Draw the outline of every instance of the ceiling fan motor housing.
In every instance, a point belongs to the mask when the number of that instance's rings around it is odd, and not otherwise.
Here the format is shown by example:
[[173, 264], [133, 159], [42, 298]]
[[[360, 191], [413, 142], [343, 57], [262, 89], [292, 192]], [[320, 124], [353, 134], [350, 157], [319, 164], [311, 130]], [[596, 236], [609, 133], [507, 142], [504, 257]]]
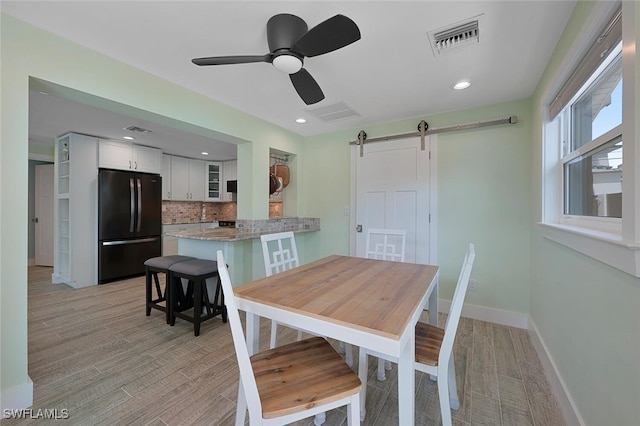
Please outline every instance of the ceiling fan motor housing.
[[291, 14], [279, 14], [270, 18], [267, 24], [267, 29], [268, 43], [270, 52], [275, 54], [279, 51], [283, 49], [289, 50], [298, 39], [308, 32], [308, 27], [306, 22], [299, 17]]

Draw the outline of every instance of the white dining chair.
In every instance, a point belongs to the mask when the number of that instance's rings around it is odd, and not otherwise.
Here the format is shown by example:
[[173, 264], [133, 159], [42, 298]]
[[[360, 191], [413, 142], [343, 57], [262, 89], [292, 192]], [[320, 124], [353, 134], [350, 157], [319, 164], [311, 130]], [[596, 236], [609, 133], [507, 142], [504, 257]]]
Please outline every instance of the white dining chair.
[[[406, 230], [398, 229], [368, 228], [366, 233], [365, 248], [365, 257], [375, 259], [404, 262], [406, 249]], [[377, 380], [382, 381], [386, 380], [385, 370], [387, 371], [391, 369], [391, 362], [380, 358], [378, 359]], [[344, 344], [345, 353], [349, 354], [352, 350], [350, 344]]]
[[[263, 255], [266, 276], [268, 276], [294, 268], [300, 265], [295, 238], [292, 231], [267, 234], [261, 236], [262, 251]], [[274, 348], [277, 343], [278, 322], [272, 321], [271, 327], [270, 348]], [[298, 340], [302, 339], [302, 330], [298, 330]]]
[[[476, 254], [474, 243], [469, 243], [456, 286], [447, 319], [443, 328], [420, 322], [416, 324], [415, 335], [415, 360], [414, 369], [428, 374], [437, 378], [442, 424], [444, 426], [452, 425], [451, 409], [459, 410], [459, 404], [453, 356], [453, 346]], [[381, 355], [368, 350], [360, 358], [359, 373], [364, 374], [367, 368], [367, 354], [379, 356]], [[366, 382], [361, 392], [363, 401], [366, 397]]]
[[360, 391], [362, 387], [359, 378], [327, 341], [321, 337], [313, 337], [249, 356], [248, 350], [232, 286], [222, 250], [217, 250], [218, 273], [220, 277], [238, 363], [240, 377], [239, 384], [235, 425], [244, 425], [247, 408], [249, 412], [249, 424], [254, 425], [284, 425], [340, 407], [346, 406], [348, 425], [360, 425]]
[[[266, 276], [270, 276], [276, 273], [282, 272], [300, 266], [294, 235], [291, 231], [261, 235], [262, 249]], [[278, 323], [272, 320], [271, 327], [270, 348], [274, 348], [277, 344]], [[346, 353], [345, 359], [349, 366], [353, 366], [353, 351], [351, 350]], [[298, 329], [298, 334], [297, 339], [301, 341], [304, 330]], [[345, 353], [344, 348], [344, 344], [340, 342], [340, 352]]]
[[365, 245], [367, 258], [404, 262], [405, 261], [406, 239], [406, 230], [394, 229], [368, 228], [366, 234], [366, 240]]

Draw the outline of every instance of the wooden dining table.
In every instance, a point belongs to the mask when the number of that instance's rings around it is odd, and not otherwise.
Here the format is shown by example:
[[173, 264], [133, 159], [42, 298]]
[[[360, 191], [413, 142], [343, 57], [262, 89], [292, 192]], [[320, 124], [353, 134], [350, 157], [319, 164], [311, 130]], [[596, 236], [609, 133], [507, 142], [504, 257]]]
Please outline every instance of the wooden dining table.
[[[377, 352], [398, 360], [398, 379], [399, 425], [414, 425], [415, 410], [415, 376], [413, 367], [415, 348], [415, 326], [422, 312], [428, 304], [430, 324], [437, 324], [438, 300], [438, 266], [385, 261], [346, 256], [332, 255], [299, 267], [236, 287], [234, 293], [238, 308], [246, 312], [246, 335], [249, 353], [258, 353], [259, 343], [260, 317], [268, 318], [289, 326]], [[361, 392], [361, 419], [365, 414], [365, 392]], [[362, 383], [366, 384], [367, 372], [360, 368], [359, 375]], [[360, 350], [360, 363], [366, 362], [365, 351]]]

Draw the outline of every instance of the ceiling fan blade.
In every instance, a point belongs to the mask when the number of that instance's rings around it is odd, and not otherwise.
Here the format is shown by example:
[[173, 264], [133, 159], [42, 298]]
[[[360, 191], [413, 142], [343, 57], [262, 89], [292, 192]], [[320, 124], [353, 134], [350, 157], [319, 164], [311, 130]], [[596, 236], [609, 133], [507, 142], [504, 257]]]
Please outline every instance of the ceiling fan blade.
[[213, 65], [240, 64], [244, 63], [267, 62], [272, 62], [272, 57], [271, 53], [266, 55], [240, 56], [226, 56], [212, 57], [198, 58], [192, 59], [193, 63], [200, 66]]
[[331, 52], [346, 46], [360, 39], [361, 35], [358, 26], [349, 18], [343, 15], [338, 14], [324, 21], [311, 29], [299, 39], [294, 44], [291, 48], [292, 51], [299, 53], [307, 57], [312, 57]]
[[314, 104], [324, 99], [324, 95], [316, 80], [303, 68], [295, 74], [290, 74], [290, 78], [293, 85], [297, 92], [304, 102], [308, 105]]

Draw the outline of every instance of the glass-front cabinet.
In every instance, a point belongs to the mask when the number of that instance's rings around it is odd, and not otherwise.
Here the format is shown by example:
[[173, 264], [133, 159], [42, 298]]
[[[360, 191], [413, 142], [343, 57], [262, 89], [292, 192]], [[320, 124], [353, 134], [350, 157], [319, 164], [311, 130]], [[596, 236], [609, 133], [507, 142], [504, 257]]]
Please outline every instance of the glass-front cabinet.
[[206, 201], [222, 201], [222, 162], [207, 162], [205, 170], [206, 174], [206, 182], [207, 188], [205, 197]]

